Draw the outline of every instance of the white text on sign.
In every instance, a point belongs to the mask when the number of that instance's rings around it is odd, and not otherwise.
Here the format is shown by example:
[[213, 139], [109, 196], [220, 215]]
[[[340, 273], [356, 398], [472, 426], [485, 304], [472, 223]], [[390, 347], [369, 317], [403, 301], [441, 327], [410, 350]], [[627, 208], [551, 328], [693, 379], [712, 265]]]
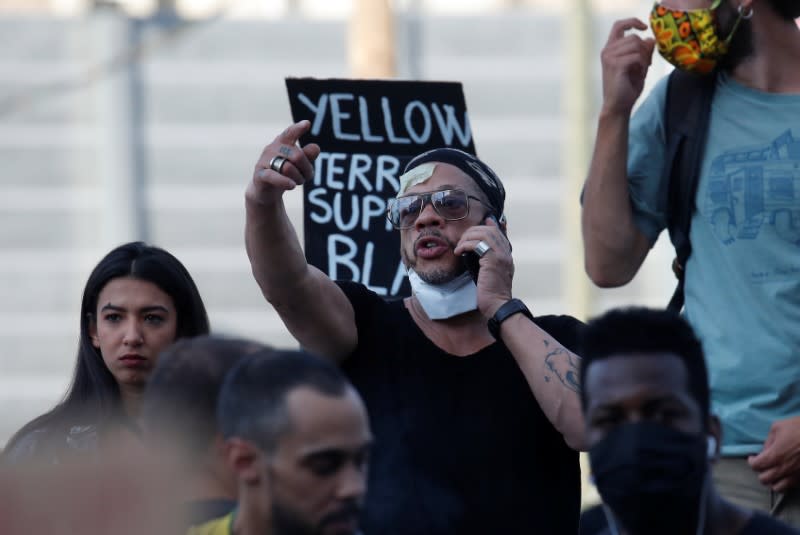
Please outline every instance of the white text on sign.
[[[366, 98], [352, 93], [338, 93], [322, 94], [315, 103], [302, 92], [296, 98], [314, 114], [311, 131], [312, 136], [318, 136], [326, 119], [330, 120], [334, 137], [343, 141], [374, 143], [413, 144], [424, 145], [430, 142], [436, 125], [445, 146], [460, 145], [467, 148], [471, 141], [471, 129], [466, 112], [459, 118], [453, 105], [413, 100], [403, 105], [402, 120], [394, 121], [391, 103], [388, 97], [380, 97], [380, 110], [371, 110]], [[381, 132], [371, 132], [370, 112], [382, 115]]]

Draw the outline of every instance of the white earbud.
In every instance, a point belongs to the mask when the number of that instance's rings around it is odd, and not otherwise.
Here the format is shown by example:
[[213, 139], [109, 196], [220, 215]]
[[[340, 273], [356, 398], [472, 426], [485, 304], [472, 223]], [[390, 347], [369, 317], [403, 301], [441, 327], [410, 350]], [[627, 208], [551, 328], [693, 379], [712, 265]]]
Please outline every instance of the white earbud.
[[707, 436], [707, 456], [709, 460], [716, 458], [717, 442], [715, 436]]

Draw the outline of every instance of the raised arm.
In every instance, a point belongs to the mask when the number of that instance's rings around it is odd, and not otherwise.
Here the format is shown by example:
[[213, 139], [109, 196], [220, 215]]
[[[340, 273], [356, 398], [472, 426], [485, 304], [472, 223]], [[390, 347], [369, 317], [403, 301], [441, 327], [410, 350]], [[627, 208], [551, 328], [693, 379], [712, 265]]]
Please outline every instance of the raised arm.
[[[291, 333], [304, 348], [320, 355], [339, 360], [351, 352], [357, 344], [357, 333], [352, 305], [339, 287], [321, 271], [307, 264], [297, 234], [288, 217], [283, 200], [283, 194], [308, 180], [313, 180], [314, 173], [313, 164], [321, 149], [314, 143], [299, 148], [297, 141], [310, 127], [309, 121], [302, 121], [289, 127], [264, 149], [257, 163], [245, 196], [246, 213], [245, 242], [253, 273], [265, 297], [273, 306]], [[276, 155], [286, 159], [279, 172], [269, 167]]]
[[594, 283], [602, 287], [614, 287], [624, 285], [632, 279], [645, 259], [650, 247], [649, 239], [635, 226], [627, 179], [628, 127], [632, 108], [643, 89], [645, 77], [650, 64], [654, 46], [653, 39], [644, 39], [634, 34], [624, 35], [630, 29], [644, 30], [648, 27], [639, 19], [625, 19], [615, 22], [601, 55], [603, 79], [603, 103], [599, 118], [595, 147], [583, 195], [582, 227], [586, 271]]

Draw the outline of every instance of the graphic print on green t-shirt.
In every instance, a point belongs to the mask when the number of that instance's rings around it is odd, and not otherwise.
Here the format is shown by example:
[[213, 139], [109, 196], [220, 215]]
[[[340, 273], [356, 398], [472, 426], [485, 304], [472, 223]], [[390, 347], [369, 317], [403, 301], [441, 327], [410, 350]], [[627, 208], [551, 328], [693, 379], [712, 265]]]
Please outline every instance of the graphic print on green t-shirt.
[[[738, 240], [755, 240], [763, 232], [772, 232], [789, 246], [800, 247], [800, 139], [795, 139], [791, 129], [787, 129], [763, 146], [751, 147], [740, 147], [726, 151], [713, 159], [710, 169], [704, 209], [716, 237], [725, 245], [731, 244]], [[785, 270], [776, 269], [772, 272], [753, 273], [754, 282], [789, 275]]]

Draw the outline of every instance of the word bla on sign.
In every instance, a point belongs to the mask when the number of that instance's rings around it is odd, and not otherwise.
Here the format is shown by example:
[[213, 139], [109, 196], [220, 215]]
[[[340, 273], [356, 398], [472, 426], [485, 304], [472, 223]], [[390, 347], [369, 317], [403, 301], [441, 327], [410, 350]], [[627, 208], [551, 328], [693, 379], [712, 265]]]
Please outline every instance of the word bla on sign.
[[[397, 295], [400, 289], [407, 272], [404, 264], [400, 261], [391, 283], [384, 286], [375, 286], [371, 280], [375, 247], [373, 242], [367, 242], [364, 248], [363, 255], [359, 254], [358, 244], [348, 236], [341, 234], [329, 234], [328, 239], [328, 276], [333, 280], [353, 280], [362, 284], [379, 295]], [[346, 268], [340, 271], [340, 267]], [[345, 272], [349, 272], [349, 278]]]
[[333, 222], [339, 231], [348, 232], [359, 226], [363, 231], [368, 231], [373, 220], [377, 219], [383, 222], [386, 231], [392, 231], [393, 227], [386, 217], [387, 200], [374, 194], [361, 195], [354, 193], [348, 196], [345, 192], [337, 191], [330, 197], [332, 192], [320, 187], [308, 192], [308, 203], [314, 207], [310, 212], [310, 220], [317, 224], [328, 224]]
[[329, 189], [355, 191], [358, 187], [368, 192], [376, 191], [381, 193], [387, 186], [394, 195], [399, 189], [400, 161], [396, 156], [382, 155], [373, 156], [365, 154], [332, 153], [321, 152], [315, 161], [314, 186], [320, 186], [324, 183]]
[[[451, 146], [456, 137], [461, 146], [468, 147], [472, 138], [468, 117], [465, 110], [461, 123], [456, 115], [455, 107], [448, 104], [429, 103], [418, 100], [413, 100], [405, 104], [402, 120], [403, 131], [395, 131], [395, 123], [389, 97], [380, 97], [380, 111], [371, 110], [365, 97], [349, 93], [331, 93], [322, 94], [317, 102], [313, 102], [303, 93], [299, 93], [297, 97], [314, 115], [311, 133], [315, 136], [319, 135], [329, 110], [333, 133], [336, 139], [347, 141], [373, 143], [415, 144], [424, 145], [430, 142], [435, 125], [445, 145]], [[383, 131], [379, 133], [372, 133], [370, 127], [370, 113], [381, 113], [383, 120]], [[353, 129], [356, 115], [360, 124]], [[345, 126], [351, 127], [351, 131], [345, 131]]]

